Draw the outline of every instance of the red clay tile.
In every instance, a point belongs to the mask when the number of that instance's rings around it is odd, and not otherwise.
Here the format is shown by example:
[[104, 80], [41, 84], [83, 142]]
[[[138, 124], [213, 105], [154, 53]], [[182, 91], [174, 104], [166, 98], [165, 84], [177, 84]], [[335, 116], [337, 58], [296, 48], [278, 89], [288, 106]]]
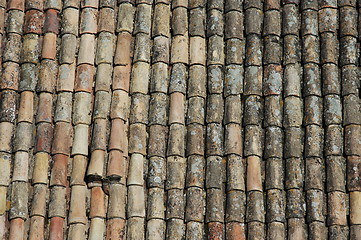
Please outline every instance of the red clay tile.
[[227, 239], [232, 240], [246, 240], [246, 232], [244, 223], [232, 222], [226, 224], [226, 235]]
[[50, 184], [52, 186], [56, 185], [61, 186], [66, 186], [67, 182], [67, 172], [68, 160], [68, 156], [66, 155], [61, 154], [57, 154], [53, 156], [53, 166], [51, 171]]
[[89, 217], [92, 218], [97, 217], [101, 218], [105, 218], [106, 217], [105, 198], [104, 193], [101, 187], [93, 187], [91, 190], [91, 195], [90, 210]]
[[222, 240], [223, 238], [223, 224], [218, 222], [210, 222], [212, 223], [208, 223], [208, 234], [209, 232], [208, 239], [211, 240]]
[[53, 154], [57, 154], [57, 153], [69, 155], [70, 153], [71, 139], [72, 129], [72, 125], [68, 123], [63, 122], [59, 122], [55, 125], [54, 134], [54, 138], [52, 146], [52, 152]]
[[39, 123], [37, 127], [37, 134], [36, 139], [35, 152], [45, 152], [50, 153], [51, 149], [51, 144], [53, 136], [53, 129], [52, 124], [48, 123]]
[[93, 66], [88, 64], [82, 64], [77, 67], [75, 82], [74, 90], [77, 92], [79, 91], [83, 91], [91, 93], [92, 91], [93, 84], [94, 78], [94, 74], [95, 70]]
[[11, 220], [10, 225], [9, 240], [19, 240], [24, 239], [25, 231], [25, 224], [23, 219], [19, 218], [16, 218]]
[[43, 38], [42, 57], [44, 59], [50, 59], [55, 60], [56, 56], [56, 45], [57, 35], [53, 33], [46, 33]]
[[64, 233], [63, 227], [64, 225], [64, 219], [60, 217], [54, 217], [50, 219], [49, 234], [49, 240], [62, 240], [65, 238], [63, 237]]
[[32, 216], [30, 220], [30, 224], [29, 239], [34, 240], [41, 240], [45, 239], [44, 234], [44, 217], [40, 216]]
[[126, 138], [125, 131], [125, 125], [123, 120], [121, 119], [113, 119], [110, 133], [109, 145], [109, 149], [114, 149], [119, 150], [124, 152], [124, 143], [123, 139]]
[[114, 64], [119, 65], [129, 65], [131, 62], [131, 57], [132, 39], [133, 41], [132, 36], [130, 33], [126, 32], [122, 32], [118, 35], [116, 49], [114, 59]]
[[112, 89], [115, 90], [123, 90], [127, 92], [129, 92], [130, 80], [131, 66], [129, 63], [128, 65], [122, 66], [118, 66], [114, 67], [114, 72], [112, 85]]
[[53, 32], [51, 33], [59, 34], [60, 23], [59, 18], [59, 13], [57, 10], [53, 9], [48, 9], [46, 12], [44, 26], [44, 30], [43, 28], [44, 33]]
[[86, 194], [87, 188], [86, 186], [74, 185], [76, 186], [72, 186], [71, 191], [70, 206], [68, 219], [68, 223], [72, 224], [73, 223], [80, 223], [85, 224], [87, 223], [86, 210]]
[[37, 109], [36, 121], [37, 123], [42, 122], [48, 122], [48, 123], [52, 122], [52, 107], [53, 103], [52, 94], [48, 93], [41, 93], [39, 96], [38, 111]]
[[43, 12], [36, 10], [30, 10], [26, 12], [25, 16], [24, 29], [24, 33], [30, 33], [41, 34], [42, 32], [44, 16], [43, 17]]
[[7, 62], [3, 64], [4, 69], [3, 71], [2, 80], [0, 83], [0, 87], [1, 89], [5, 89], [18, 90], [19, 86], [20, 73], [20, 69], [19, 64], [11, 62]]
[[125, 220], [120, 218], [115, 218], [107, 221], [107, 227], [106, 236], [106, 240], [110, 240], [117, 239], [121, 240], [125, 239]]
[[109, 159], [107, 169], [107, 177], [112, 179], [116, 179], [120, 180], [124, 175], [124, 159], [123, 154], [121, 151], [117, 150], [111, 150], [109, 154]]
[[10, 0], [8, 1], [7, 2], [7, 10], [11, 10], [14, 9], [22, 11], [26, 10], [25, 9], [25, 0]]
[[85, 175], [87, 164], [87, 157], [82, 155], [75, 155], [73, 158], [72, 167], [72, 171], [71, 175], [70, 184], [72, 186], [77, 184], [78, 185], [85, 185], [84, 177]]
[[48, 190], [48, 186], [45, 184], [35, 184], [33, 187], [33, 193], [32, 206], [30, 215], [33, 216], [47, 217], [46, 216], [47, 196]]

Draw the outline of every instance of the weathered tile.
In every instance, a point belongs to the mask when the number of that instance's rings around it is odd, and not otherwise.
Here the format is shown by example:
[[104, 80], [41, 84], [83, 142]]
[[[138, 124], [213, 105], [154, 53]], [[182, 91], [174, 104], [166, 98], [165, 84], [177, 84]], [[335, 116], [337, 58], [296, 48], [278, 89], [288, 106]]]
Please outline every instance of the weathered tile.
[[[116, 68], [120, 70], [121, 66], [113, 68], [111, 64], [101, 64], [97, 66], [96, 76], [95, 79], [96, 79], [95, 84], [95, 89], [94, 89], [96, 92], [101, 91], [109, 92], [110, 90], [111, 85], [112, 81], [112, 74], [114, 69], [114, 78], [117, 78], [115, 77], [116, 73]], [[113, 84], [115, 84], [114, 81]]]
[[[17, 10], [24, 11], [25, 9], [25, 1], [19, 0], [21, 1], [17, 0], [11, 0], [7, 2], [6, 5], [7, 10], [11, 10], [15, 9]], [[1, 6], [4, 7], [6, 6]]]
[[139, 153], [145, 155], [146, 153], [146, 148], [147, 136], [146, 127], [144, 124], [136, 123], [138, 124], [134, 124], [130, 125], [129, 134], [129, 153]]
[[246, 35], [254, 34], [258, 34], [259, 36], [262, 32], [263, 22], [263, 15], [261, 10], [259, 9], [254, 8], [250, 8], [245, 10], [245, 31]]
[[13, 33], [22, 34], [23, 32], [23, 23], [24, 17], [25, 15], [23, 11], [16, 10], [12, 10], [8, 12], [7, 21], [7, 26], [6, 31], [9, 33]]
[[206, 91], [207, 81], [206, 68], [202, 66], [196, 65], [189, 67], [189, 76], [187, 93], [189, 97], [199, 96], [200, 97], [206, 97]]
[[205, 65], [206, 63], [206, 41], [204, 38], [200, 37], [191, 37], [190, 40], [189, 45], [190, 45], [189, 49], [190, 53], [190, 60], [189, 58], [190, 64], [198, 64]]
[[26, 11], [24, 25], [24, 33], [30, 33], [41, 34], [42, 32], [43, 24], [44, 20], [44, 16], [42, 11], [35, 10], [31, 9], [31, 10]]
[[40, 51], [39, 40], [39, 36], [36, 34], [26, 34], [23, 38], [23, 42], [22, 61], [24, 63], [34, 63], [34, 64], [38, 62], [39, 55]]
[[178, 124], [172, 124], [170, 127], [169, 131], [169, 135], [167, 152], [167, 156], [179, 156], [184, 157], [185, 155], [185, 135], [186, 131], [185, 126]]
[[339, 42], [336, 35], [332, 33], [327, 32], [322, 34], [320, 43], [322, 47], [321, 48], [320, 57], [321, 55], [321, 63], [332, 63], [336, 64], [338, 63], [339, 55]]
[[20, 76], [20, 68], [19, 64], [11, 62], [7, 62], [3, 64], [4, 68], [3, 73], [2, 75], [3, 79], [0, 84], [1, 89], [4, 90], [2, 89], [18, 90], [19, 86]]
[[153, 93], [150, 98], [149, 109], [149, 121], [151, 125], [155, 124], [159, 124], [164, 126], [167, 125], [168, 115], [167, 107], [168, 105], [168, 96], [162, 93]]
[[178, 35], [172, 38], [171, 49], [171, 62], [172, 64], [177, 63], [181, 63], [188, 64], [188, 46], [189, 48], [188, 42], [188, 38], [184, 36], [180, 35]]
[[72, 128], [70, 124], [68, 123], [63, 122], [59, 122], [55, 125], [54, 132], [54, 140], [52, 146], [52, 153], [54, 154], [58, 153], [63, 154], [68, 154], [70, 153], [70, 149], [72, 134]]
[[262, 123], [263, 117], [263, 100], [261, 97], [254, 95], [250, 95], [245, 98], [244, 105], [244, 117], [243, 115], [245, 125], [256, 124], [254, 125], [259, 125]]
[[87, 8], [82, 9], [81, 12], [80, 20], [79, 33], [82, 34], [86, 33], [95, 34], [97, 33], [97, 26], [98, 14], [98, 10], [93, 8], [85, 7]]
[[142, 62], [138, 62], [133, 65], [132, 69], [130, 87], [130, 92], [131, 94], [136, 93], [148, 94], [149, 81], [150, 77], [150, 67], [149, 63]]
[[361, 126], [359, 125], [350, 125], [345, 127], [344, 131], [345, 139], [344, 137], [345, 154], [348, 155], [354, 155], [361, 156], [360, 142], [356, 139], [360, 139], [361, 133]]
[[80, 64], [87, 64], [94, 65], [95, 55], [95, 46], [96, 44], [95, 35], [91, 34], [83, 34], [80, 39], [78, 57], [77, 62], [78, 66]]
[[43, 60], [38, 68], [39, 70], [39, 78], [36, 90], [42, 92], [46, 92], [53, 93], [55, 89], [54, 90], [56, 83], [58, 70], [58, 66], [56, 62], [51, 60], [47, 59]]
[[9, 90], [5, 90], [0, 93], [0, 97], [1, 101], [0, 106], [0, 120], [2, 121], [14, 123], [15, 122], [17, 105], [18, 105], [18, 96], [16, 92], [14, 91]]
[[268, 177], [270, 181], [266, 181], [265, 183], [266, 185], [265, 186], [267, 190], [274, 189], [282, 190], [283, 187], [282, 184], [284, 180], [284, 172], [282, 160], [275, 158], [268, 158], [266, 162], [266, 174]]
[[147, 4], [139, 4], [137, 7], [137, 9], [135, 15], [134, 32], [135, 34], [139, 33], [143, 33], [150, 34], [151, 32], [151, 22], [152, 6]]
[[245, 68], [244, 87], [244, 94], [247, 95], [256, 95], [261, 96], [262, 94], [262, 89], [263, 73], [262, 68], [257, 66], [250, 66]]
[[131, 4], [127, 3], [123, 3], [119, 5], [118, 12], [118, 18], [116, 30], [117, 32], [126, 31], [130, 33], [134, 32], [133, 31], [133, 27], [135, 11], [135, 7]]
[[[326, 158], [327, 164], [327, 168], [326, 168], [328, 177], [329, 176], [333, 176], [332, 178], [328, 178], [327, 181], [327, 188], [328, 192], [335, 191], [345, 192], [346, 174], [353, 167], [352, 164], [347, 169], [346, 166], [346, 160], [344, 157], [336, 156], [330, 156]], [[355, 175], [352, 175], [352, 171], [349, 179], [352, 179]], [[356, 172], [355, 170], [357, 177], [357, 169]]]
[[95, 68], [93, 66], [86, 64], [81, 64], [83, 65], [79, 65], [76, 70], [76, 75], [75, 79], [74, 88], [75, 92], [87, 92], [92, 93], [92, 92], [94, 77]]
[[148, 124], [148, 120], [149, 100], [149, 95], [139, 94], [133, 94], [131, 100], [131, 105], [130, 107], [132, 110], [130, 114], [130, 123], [139, 123]]
[[237, 64], [242, 65], [243, 63], [244, 56], [245, 50], [245, 43], [243, 40], [237, 39], [229, 39], [228, 41], [227, 39], [226, 50], [226, 64]]
[[1, 143], [0, 144], [0, 149], [5, 152], [10, 153], [12, 150], [12, 143], [11, 143], [13, 135], [13, 131], [14, 126], [13, 123], [7, 122], [0, 122], [0, 139], [2, 139]]
[[86, 92], [78, 92], [74, 94], [73, 109], [73, 124], [75, 125], [80, 123], [81, 124], [85, 124], [90, 125], [91, 121], [92, 107], [92, 95]]
[[267, 36], [268, 35], [273, 35], [280, 36], [281, 32], [281, 15], [279, 11], [275, 10], [269, 10], [264, 13], [264, 18], [263, 35]]
[[357, 49], [356, 37], [346, 36], [340, 39], [340, 64], [343, 65], [353, 64], [356, 65], [357, 61], [357, 53], [356, 55]]
[[262, 64], [262, 53], [261, 49], [262, 43], [260, 37], [256, 35], [252, 34], [252, 35], [247, 36], [246, 41], [246, 48], [245, 55], [246, 59], [245, 64], [247, 66], [261, 66]]
[[361, 121], [360, 100], [353, 94], [352, 94], [345, 96], [343, 99], [343, 123], [344, 125], [353, 124], [360, 124], [361, 122]]
[[[55, 9], [59, 11], [62, 9], [62, 5], [63, 5], [62, 1], [58, 0], [48, 0], [50, 1], [45, 1], [44, 6], [45, 11], [47, 9]], [[65, 0], [65, 2], [69, 2], [72, 0]], [[65, 6], [65, 3], [64, 4]]]
[[327, 31], [332, 32], [336, 32], [338, 24], [338, 14], [337, 9], [331, 8], [324, 8], [319, 10], [319, 23], [320, 21], [319, 28], [320, 32], [322, 33]]
[[187, 124], [197, 123], [203, 125], [204, 125], [205, 117], [205, 101], [203, 98], [199, 97], [193, 97], [188, 100], [188, 105], [191, 106], [193, 106], [188, 108], [187, 121], [186, 119]]
[[261, 143], [263, 139], [263, 132], [260, 126], [254, 125], [247, 125], [246, 127], [245, 125], [244, 150], [244, 156], [256, 155], [261, 157], [263, 152], [263, 147]]
[[223, 65], [225, 60], [225, 56], [223, 46], [224, 46], [224, 42], [223, 37], [215, 35], [210, 37], [209, 37], [208, 41], [207, 62], [208, 65]]
[[[243, 17], [244, 17], [242, 12], [238, 11], [229, 11], [225, 16], [225, 23], [226, 21], [225, 28], [225, 37], [226, 39], [233, 38], [243, 39], [244, 38], [243, 33], [244, 28]], [[236, 5], [237, 3], [229, 3], [229, 1], [226, 1], [226, 4], [234, 4]], [[240, 3], [238, 3], [238, 5], [240, 5]]]
[[285, 35], [283, 39], [283, 60], [284, 64], [290, 64], [294, 63], [295, 64], [300, 62], [301, 58], [301, 42], [298, 36], [292, 35]]
[[97, 46], [95, 63], [98, 65], [104, 63], [112, 64], [113, 60], [115, 40], [114, 35], [108, 32], [102, 32], [98, 34], [97, 42]]
[[79, 15], [79, 10], [75, 8], [66, 8], [62, 13], [62, 23], [61, 30], [62, 34], [66, 34], [67, 33], [75, 35], [79, 34], [78, 33]]
[[226, 98], [225, 103], [224, 112], [225, 110], [224, 122], [225, 124], [232, 123], [241, 124], [242, 122], [242, 104], [241, 100], [239, 96], [230, 96]]
[[59, 11], [58, 11], [54, 9], [48, 9], [46, 12], [45, 16], [43, 32], [46, 33], [51, 32], [55, 34], [59, 34], [60, 22], [59, 15]]
[[189, 26], [188, 24], [189, 31], [189, 35], [192, 36], [196, 36], [205, 37], [205, 20], [206, 14], [204, 8], [196, 8], [189, 11]]

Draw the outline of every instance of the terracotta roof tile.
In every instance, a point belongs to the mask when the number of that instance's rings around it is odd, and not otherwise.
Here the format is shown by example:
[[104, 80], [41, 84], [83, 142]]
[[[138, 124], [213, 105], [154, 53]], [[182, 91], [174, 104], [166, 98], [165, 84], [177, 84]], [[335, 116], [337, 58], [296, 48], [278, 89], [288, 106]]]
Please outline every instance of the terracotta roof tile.
[[98, 31], [101, 32], [105, 31], [106, 32], [114, 33], [115, 29], [115, 22], [116, 24], [115, 17], [115, 13], [114, 9], [107, 7], [103, 7], [105, 8], [100, 9], [99, 13], [98, 24]]
[[122, 0], [46, 1], [31, 0], [0, 2], [0, 31], [3, 44], [0, 90], [0, 173], [0, 238], [63, 239], [105, 238], [110, 239], [201, 239], [272, 239], [277, 238], [310, 239], [358, 239], [361, 235], [359, 215], [359, 169], [361, 125], [358, 68], [358, 33], [357, 29], [358, 7], [355, 0], [324, 0], [320, 1], [278, 0], [257, 1], [251, 0], [134, 1]]

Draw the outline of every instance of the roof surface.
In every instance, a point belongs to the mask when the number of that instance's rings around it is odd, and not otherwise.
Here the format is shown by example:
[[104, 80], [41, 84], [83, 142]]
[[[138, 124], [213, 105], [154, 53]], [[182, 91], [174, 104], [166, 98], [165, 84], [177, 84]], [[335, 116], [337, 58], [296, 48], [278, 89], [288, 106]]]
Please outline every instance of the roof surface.
[[138, 0], [0, 0], [1, 77], [0, 82], [0, 240], [124, 239], [137, 240], [225, 239], [236, 240], [286, 239], [293, 240], [314, 239], [361, 240], [361, 124], [359, 62], [359, 19], [361, 1], [352, 0]]

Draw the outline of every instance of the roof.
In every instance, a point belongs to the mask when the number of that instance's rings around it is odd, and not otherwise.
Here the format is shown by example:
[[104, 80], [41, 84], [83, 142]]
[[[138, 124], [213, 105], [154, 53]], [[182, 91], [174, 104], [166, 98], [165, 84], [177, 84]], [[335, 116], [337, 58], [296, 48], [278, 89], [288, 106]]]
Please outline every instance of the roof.
[[360, 1], [352, 0], [172, 0], [0, 0], [1, 77], [0, 82], [0, 239], [60, 240], [65, 239], [191, 239], [293, 239], [361, 239], [361, 107], [359, 68], [359, 23]]

